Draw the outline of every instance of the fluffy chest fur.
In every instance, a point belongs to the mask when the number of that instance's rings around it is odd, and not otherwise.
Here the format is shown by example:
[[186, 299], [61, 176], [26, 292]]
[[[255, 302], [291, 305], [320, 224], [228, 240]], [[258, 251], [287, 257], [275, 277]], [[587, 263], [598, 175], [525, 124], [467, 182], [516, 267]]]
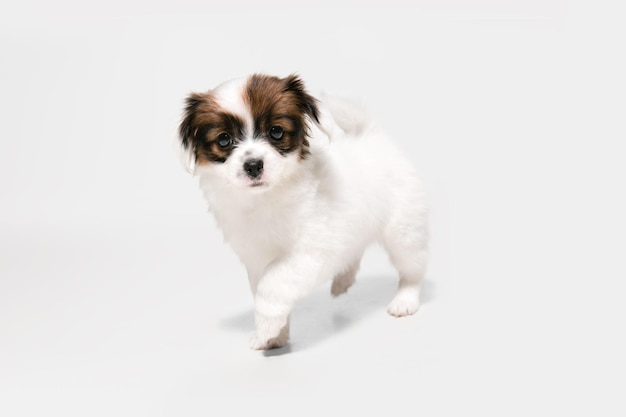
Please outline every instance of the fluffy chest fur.
[[256, 196], [248, 201], [233, 201], [226, 195], [216, 196], [212, 206], [216, 221], [223, 233], [225, 241], [230, 244], [241, 259], [246, 265], [257, 264], [267, 265], [273, 260], [285, 254], [295, 245], [302, 228], [301, 213], [304, 209], [301, 203], [292, 199], [282, 198], [278, 200], [269, 199], [264, 196]]

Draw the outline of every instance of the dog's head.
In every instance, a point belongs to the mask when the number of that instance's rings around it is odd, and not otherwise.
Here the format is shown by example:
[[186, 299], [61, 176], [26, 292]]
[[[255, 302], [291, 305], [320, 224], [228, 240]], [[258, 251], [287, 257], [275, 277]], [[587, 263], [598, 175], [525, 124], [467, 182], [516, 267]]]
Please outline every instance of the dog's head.
[[201, 175], [209, 175], [236, 187], [258, 191], [269, 189], [294, 174], [298, 166], [309, 154], [309, 143], [308, 138], [310, 121], [318, 122], [319, 112], [316, 99], [307, 93], [300, 78], [294, 75], [283, 78], [256, 74], [248, 77], [227, 82], [206, 93], [194, 93], [187, 97], [183, 118], [179, 128], [180, 140], [191, 161], [195, 163], [195, 171]]

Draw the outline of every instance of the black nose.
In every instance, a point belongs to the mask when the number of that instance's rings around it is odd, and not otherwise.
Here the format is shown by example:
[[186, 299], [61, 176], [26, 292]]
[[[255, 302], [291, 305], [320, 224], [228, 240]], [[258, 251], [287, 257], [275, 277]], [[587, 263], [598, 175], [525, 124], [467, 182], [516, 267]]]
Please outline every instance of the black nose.
[[261, 174], [263, 170], [263, 160], [257, 159], [253, 159], [246, 161], [243, 166], [246, 173], [252, 178], [258, 178]]

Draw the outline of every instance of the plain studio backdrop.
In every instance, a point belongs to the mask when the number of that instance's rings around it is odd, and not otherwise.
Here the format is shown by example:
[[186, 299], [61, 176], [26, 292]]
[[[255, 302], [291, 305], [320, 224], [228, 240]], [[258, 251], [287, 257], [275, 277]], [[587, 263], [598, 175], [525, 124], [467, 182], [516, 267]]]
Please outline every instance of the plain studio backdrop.
[[[604, 2], [530, 1], [422, 1], [409, 6], [400, 1], [339, 3], [319, 0], [300, 7], [287, 1], [243, 2], [108, 2], [99, 6], [85, 2], [3, 1], [0, 12], [0, 416], [180, 416], [261, 415], [319, 415], [325, 408], [354, 415], [563, 415], [576, 411], [584, 415], [625, 415], [625, 285], [625, 83], [624, 14]], [[432, 257], [420, 311], [411, 318], [393, 319], [384, 312], [398, 279], [379, 247], [368, 251], [355, 285], [346, 296], [333, 300], [326, 285], [299, 303], [292, 317], [292, 344], [287, 348], [264, 354], [247, 348], [253, 325], [252, 303], [243, 267], [223, 242], [194, 181], [178, 163], [176, 133], [185, 95], [252, 72], [301, 75], [314, 95], [324, 91], [361, 100], [390, 132], [424, 178], [432, 211]]]

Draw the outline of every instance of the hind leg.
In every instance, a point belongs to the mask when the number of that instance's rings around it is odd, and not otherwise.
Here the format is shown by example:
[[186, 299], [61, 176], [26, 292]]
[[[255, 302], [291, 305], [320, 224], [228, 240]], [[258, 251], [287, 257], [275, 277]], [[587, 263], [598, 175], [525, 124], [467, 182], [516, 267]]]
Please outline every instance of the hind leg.
[[353, 284], [360, 265], [360, 257], [348, 267], [348, 269], [334, 277], [331, 288], [331, 292], [332, 296], [336, 297], [346, 292]]
[[397, 292], [387, 309], [389, 314], [396, 317], [401, 317], [414, 314], [419, 307], [420, 286], [426, 271], [428, 246], [425, 216], [406, 216], [406, 220], [400, 220], [390, 224], [384, 235], [383, 244], [392, 263], [399, 273], [399, 284]]
[[419, 304], [420, 284], [415, 283], [401, 278], [398, 291], [387, 308], [387, 312], [394, 317], [402, 317], [414, 314], [419, 308]]

